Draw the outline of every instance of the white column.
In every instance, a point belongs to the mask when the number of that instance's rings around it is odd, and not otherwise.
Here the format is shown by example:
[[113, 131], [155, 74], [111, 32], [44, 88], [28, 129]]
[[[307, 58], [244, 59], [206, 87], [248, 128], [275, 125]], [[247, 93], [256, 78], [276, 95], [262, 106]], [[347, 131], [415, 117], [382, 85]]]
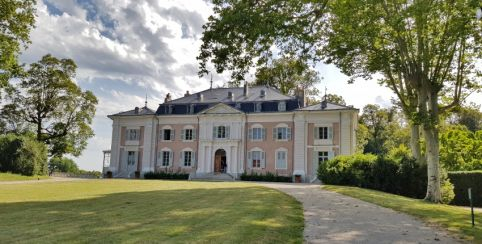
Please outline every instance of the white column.
[[113, 172], [114, 174], [119, 170], [117, 167], [119, 164], [120, 154], [120, 127], [118, 119], [114, 117], [113, 120], [112, 132], [111, 149], [111, 154], [109, 170]]
[[152, 148], [153, 126], [153, 121], [150, 117], [150, 119], [147, 119], [144, 125], [144, 135], [143, 146], [142, 167], [142, 172], [147, 172], [153, 170], [151, 167], [152, 161], [151, 163], [152, 153]]

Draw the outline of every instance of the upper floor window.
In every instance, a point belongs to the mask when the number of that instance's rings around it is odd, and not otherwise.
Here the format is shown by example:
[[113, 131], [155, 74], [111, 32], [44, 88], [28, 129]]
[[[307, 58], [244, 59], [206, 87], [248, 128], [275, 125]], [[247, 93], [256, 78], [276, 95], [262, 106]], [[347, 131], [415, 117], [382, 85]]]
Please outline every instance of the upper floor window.
[[214, 126], [213, 129], [213, 137], [216, 139], [224, 139], [229, 138], [229, 126]]
[[265, 168], [265, 152], [262, 151], [258, 149], [255, 149], [248, 152], [248, 162], [250, 167], [255, 168]]
[[276, 169], [287, 169], [287, 150], [283, 149], [281, 149], [276, 151], [276, 165], [275, 163]]
[[195, 130], [192, 128], [186, 128], [188, 129], [183, 129], [182, 132], [181, 136], [182, 140], [190, 141], [195, 139]]
[[127, 140], [132, 141], [138, 141], [140, 137], [140, 130], [138, 129], [128, 129], [127, 132]]
[[286, 111], [286, 102], [282, 101], [281, 100], [278, 104], [278, 111]]
[[277, 128], [273, 128], [273, 139], [276, 140], [291, 140], [291, 128], [287, 127], [275, 127]]
[[163, 129], [161, 135], [162, 140], [165, 141], [173, 141], [175, 137], [175, 134], [173, 129], [167, 128], [169, 129]]
[[261, 141], [265, 139], [266, 135], [266, 129], [261, 127], [254, 127], [249, 129], [248, 134], [249, 139], [253, 140], [254, 141]]
[[255, 106], [255, 112], [261, 112], [262, 108], [262, 104], [260, 103], [256, 103]]
[[332, 127], [315, 127], [315, 129], [314, 133], [315, 139], [322, 139], [320, 140], [327, 139], [332, 139], [333, 137], [333, 132]]

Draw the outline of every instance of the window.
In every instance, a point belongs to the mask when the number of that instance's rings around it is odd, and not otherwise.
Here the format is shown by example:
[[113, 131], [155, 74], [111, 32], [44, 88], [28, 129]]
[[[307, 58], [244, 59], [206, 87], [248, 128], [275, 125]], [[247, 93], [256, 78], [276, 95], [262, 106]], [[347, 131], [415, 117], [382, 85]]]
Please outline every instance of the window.
[[194, 112], [194, 104], [192, 104], [188, 106], [188, 112], [189, 114], [193, 114]]
[[171, 152], [169, 151], [162, 151], [161, 154], [162, 156], [161, 161], [161, 165], [164, 166], [168, 166], [170, 165], [171, 157]]
[[277, 151], [276, 152], [276, 169], [287, 169], [287, 151], [282, 149]]
[[182, 156], [183, 160], [183, 164], [185, 167], [189, 167], [192, 166], [193, 152], [191, 151], [184, 151]]
[[183, 140], [187, 140], [189, 141], [194, 139], [194, 134], [193, 129], [184, 129], [183, 132], [182, 138]]
[[279, 102], [278, 105], [278, 111], [286, 111], [286, 102], [282, 101], [283, 102]]
[[132, 141], [138, 141], [140, 137], [140, 130], [138, 129], [128, 129], [127, 132], [127, 140]]
[[262, 108], [262, 104], [260, 103], [256, 103], [255, 106], [255, 112], [261, 112]]
[[291, 128], [287, 127], [275, 127], [277, 128], [273, 128], [273, 139], [276, 140], [290, 140], [291, 138]]
[[127, 160], [127, 165], [134, 165], [136, 162], [136, 152], [134, 151], [128, 151]]
[[213, 129], [213, 138], [218, 139], [224, 139], [229, 138], [229, 127], [227, 126], [215, 126]]
[[239, 102], [235, 104], [235, 108], [237, 109], [241, 109], [241, 102], [240, 104]]
[[326, 151], [322, 151], [318, 152], [318, 163], [320, 164], [325, 162], [329, 160], [329, 153]]
[[174, 136], [174, 130], [172, 129], [163, 129], [162, 132], [162, 140], [165, 141], [173, 141], [175, 137]]
[[168, 105], [168, 114], [172, 114], [173, 110], [173, 106], [172, 105]]
[[333, 135], [333, 132], [332, 127], [315, 127], [315, 129], [314, 133], [315, 139], [320, 139], [324, 140], [328, 139], [332, 139]]
[[261, 156], [262, 152], [260, 151], [252, 151], [251, 154], [252, 154], [252, 158], [251, 163], [252, 161], [252, 167], [255, 168], [261, 168]]
[[265, 139], [265, 128], [257, 127], [253, 127], [255, 128], [251, 128], [248, 133], [249, 133], [248, 137], [252, 140], [257, 141], [261, 141]]

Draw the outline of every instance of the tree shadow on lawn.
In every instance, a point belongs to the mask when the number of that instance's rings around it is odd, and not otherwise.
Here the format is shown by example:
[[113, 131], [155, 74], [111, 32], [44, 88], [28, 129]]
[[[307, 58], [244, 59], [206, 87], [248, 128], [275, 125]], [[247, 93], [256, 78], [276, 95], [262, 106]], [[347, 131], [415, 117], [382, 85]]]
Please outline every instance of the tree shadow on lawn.
[[3, 203], [0, 206], [0, 240], [7, 243], [14, 242], [103, 242], [193, 242], [200, 243], [211, 242], [220, 243], [224, 242], [245, 243], [302, 243], [303, 219], [303, 211], [301, 205], [294, 199], [275, 190], [258, 187], [237, 188], [166, 190], [142, 192], [131, 192], [107, 194], [97, 198], [63, 201]]

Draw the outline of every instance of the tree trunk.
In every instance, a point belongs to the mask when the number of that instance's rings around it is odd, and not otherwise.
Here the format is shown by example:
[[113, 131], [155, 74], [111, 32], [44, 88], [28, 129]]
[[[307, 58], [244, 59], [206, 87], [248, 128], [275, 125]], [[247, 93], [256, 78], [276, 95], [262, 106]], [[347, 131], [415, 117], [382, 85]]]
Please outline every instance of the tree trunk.
[[425, 163], [425, 158], [422, 157], [422, 155], [420, 143], [420, 126], [418, 125], [412, 124], [410, 125], [411, 131], [410, 144], [413, 157], [416, 159], [419, 164], [421, 164]]
[[438, 203], [441, 202], [441, 190], [440, 173], [439, 150], [438, 125], [439, 121], [438, 101], [438, 97], [437, 92], [432, 91], [428, 93], [428, 99], [427, 103], [429, 110], [427, 114], [428, 115], [424, 122], [424, 135], [426, 143], [427, 171], [428, 182], [427, 185], [427, 192], [425, 198], [425, 200]]

